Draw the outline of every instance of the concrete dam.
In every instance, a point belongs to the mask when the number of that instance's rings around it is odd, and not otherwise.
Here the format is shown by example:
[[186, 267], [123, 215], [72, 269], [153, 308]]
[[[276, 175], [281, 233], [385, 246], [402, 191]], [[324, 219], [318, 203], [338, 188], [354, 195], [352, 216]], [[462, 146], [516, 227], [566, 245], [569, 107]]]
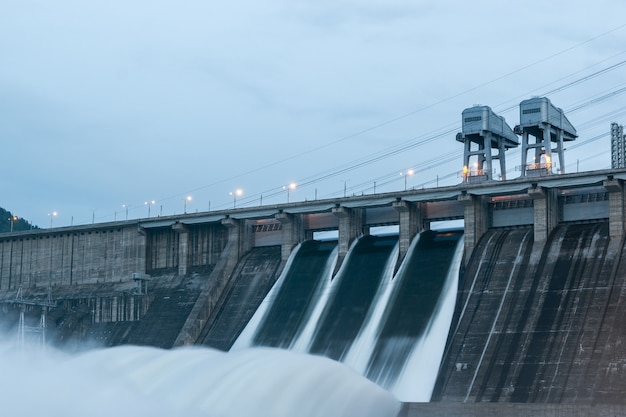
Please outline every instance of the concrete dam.
[[[406, 402], [401, 415], [524, 415], [552, 410], [553, 415], [615, 415], [626, 411], [626, 352], [624, 318], [626, 265], [621, 261], [624, 250], [626, 169], [475, 183], [465, 182], [456, 186], [201, 213], [3, 234], [0, 238], [0, 278], [1, 324], [9, 334], [78, 351], [86, 344], [108, 347], [129, 344], [169, 348], [194, 344], [226, 350], [239, 346], [269, 346], [321, 355], [344, 362]], [[420, 350], [439, 328], [446, 328], [436, 352]], [[438, 229], [439, 221], [463, 220], [462, 229]], [[336, 230], [337, 239], [315, 240], [316, 232]], [[397, 226], [397, 233], [382, 235], [372, 233], [379, 226]], [[428, 395], [415, 401], [416, 391]]]
[[[252, 392], [269, 409], [290, 407], [291, 416], [304, 404], [325, 416], [339, 408], [376, 416], [485, 416], [496, 415], [603, 416], [626, 415], [626, 352], [624, 316], [626, 266], [622, 262], [626, 232], [626, 168], [619, 162], [610, 170], [565, 174], [564, 145], [579, 135], [566, 116], [544, 96], [520, 102], [520, 124], [512, 128], [488, 106], [475, 106], [462, 111], [462, 131], [455, 138], [464, 145], [462, 183], [451, 187], [394, 192], [190, 214], [24, 232], [0, 234], [0, 324], [21, 349], [52, 344], [68, 350], [135, 345], [165, 348], [199, 345], [230, 353], [226, 361], [245, 352], [262, 352], [231, 369], [216, 370], [214, 358], [208, 375], [194, 373], [194, 386], [181, 385], [193, 368], [183, 362], [196, 355], [181, 349], [142, 373], [180, 375], [162, 387], [164, 396], [177, 389], [183, 397], [195, 391], [194, 403], [215, 396], [218, 401], [204, 410], [236, 416], [264, 413], [241, 398]], [[521, 177], [507, 180], [505, 151], [521, 144], [522, 155]], [[326, 360], [302, 369], [286, 356], [274, 357], [279, 352]], [[626, 136], [612, 128], [613, 162], [626, 158], [619, 153]], [[332, 383], [346, 369], [354, 378], [352, 382]], [[213, 393], [197, 394], [211, 377]], [[247, 412], [230, 414], [235, 405], [250, 407]], [[237, 389], [224, 404], [221, 393]], [[129, 365], [137, 352], [121, 360]], [[262, 358], [274, 355], [272, 367]], [[334, 239], [320, 237], [333, 230]], [[164, 368], [174, 360], [180, 366]]]

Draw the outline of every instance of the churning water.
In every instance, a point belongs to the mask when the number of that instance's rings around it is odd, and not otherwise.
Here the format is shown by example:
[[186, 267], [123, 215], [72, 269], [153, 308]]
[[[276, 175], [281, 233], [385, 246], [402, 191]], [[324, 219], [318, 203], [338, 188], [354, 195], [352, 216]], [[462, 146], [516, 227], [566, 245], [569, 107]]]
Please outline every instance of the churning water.
[[129, 346], [92, 350], [72, 357], [56, 352], [18, 351], [5, 343], [0, 348], [0, 392], [3, 399], [3, 415], [14, 416], [48, 415], [59, 416], [106, 416], [133, 415], [157, 417], [163, 416], [256, 417], [317, 417], [350, 416], [393, 417], [397, 415], [401, 405], [391, 394], [341, 364], [329, 359], [276, 349], [264, 348], [244, 349], [229, 353], [198, 347], [168, 350], [146, 347]]

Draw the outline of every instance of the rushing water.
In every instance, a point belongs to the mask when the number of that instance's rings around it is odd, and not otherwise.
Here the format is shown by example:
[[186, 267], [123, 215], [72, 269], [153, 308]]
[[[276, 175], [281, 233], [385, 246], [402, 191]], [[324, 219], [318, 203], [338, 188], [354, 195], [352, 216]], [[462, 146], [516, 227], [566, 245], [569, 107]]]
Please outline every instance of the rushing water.
[[363, 237], [354, 242], [341, 267], [332, 280], [331, 276], [336, 258], [336, 248], [320, 252], [319, 242], [309, 241], [291, 258], [290, 263], [235, 345], [234, 349], [257, 345], [287, 348], [292, 351], [311, 352], [338, 360], [391, 392], [400, 400], [410, 402], [422, 402], [430, 400], [453, 314], [459, 272], [463, 251], [462, 231], [434, 232], [429, 231], [415, 238], [408, 253], [395, 276], [398, 253], [397, 237]]
[[66, 356], [56, 352], [19, 352], [4, 344], [0, 349], [0, 368], [3, 374], [0, 380], [0, 389], [3, 399], [3, 415], [14, 416], [47, 415], [60, 416], [93, 416], [135, 415], [156, 417], [167, 416], [252, 417], [325, 417], [342, 416], [393, 417], [397, 415], [401, 405], [391, 394], [341, 364], [329, 359], [270, 348], [253, 348], [227, 353], [202, 347], [184, 348], [168, 350], [146, 347], [128, 346], [94, 350], [74, 356]]
[[[345, 261], [334, 280], [329, 280], [336, 261], [336, 245], [310, 244], [294, 267], [292, 257], [283, 274], [231, 351], [227, 353], [203, 347], [181, 348], [167, 351], [155, 348], [130, 346], [92, 350], [76, 356], [66, 356], [56, 352], [17, 351], [8, 344], [0, 344], [1, 393], [8, 400], [3, 407], [7, 415], [30, 415], [43, 414], [73, 416], [149, 415], [153, 417], [177, 415], [223, 417], [315, 417], [352, 416], [395, 417], [401, 408], [398, 400], [414, 402], [429, 401], [448, 332], [454, 305], [463, 246], [461, 234], [433, 234], [417, 249], [418, 237], [395, 277], [393, 273], [398, 252], [396, 240], [384, 238], [355, 243]], [[335, 332], [341, 324], [353, 333], [339, 355], [345, 364], [323, 357], [301, 353], [310, 347], [328, 307], [346, 308], [347, 312], [325, 315]], [[276, 347], [250, 347], [264, 325], [264, 339]], [[355, 311], [359, 313], [358, 320], [337, 320]], [[344, 296], [339, 290], [342, 284], [351, 286]], [[303, 276], [307, 277], [306, 286], [302, 285]], [[288, 322], [291, 327], [279, 326]]]

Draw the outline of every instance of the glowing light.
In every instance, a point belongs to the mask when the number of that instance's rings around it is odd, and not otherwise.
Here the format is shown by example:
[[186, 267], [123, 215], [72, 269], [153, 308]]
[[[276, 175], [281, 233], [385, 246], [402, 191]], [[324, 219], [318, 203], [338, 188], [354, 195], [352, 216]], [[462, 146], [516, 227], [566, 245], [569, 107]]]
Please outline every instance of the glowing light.
[[233, 208], [236, 208], [236, 205], [237, 197], [242, 195], [243, 194], [243, 190], [241, 189], [236, 189], [236, 190], [229, 193], [232, 197], [233, 195]]
[[406, 169], [408, 170], [404, 172], [400, 172], [400, 176], [404, 176], [404, 189], [406, 192], [407, 188], [407, 177], [412, 175], [416, 172], [412, 169]]
[[54, 216], [55, 218], [58, 214], [58, 212], [54, 211], [50, 213], [48, 213], [48, 216], [50, 216], [50, 227], [52, 227]]
[[154, 200], [150, 200], [152, 201], [145, 201], [144, 204], [145, 205], [148, 207], [148, 218], [150, 217], [151, 213], [151, 205], [153, 205], [157, 202]]
[[287, 203], [289, 203], [289, 201], [290, 191], [296, 189], [296, 183], [292, 182], [285, 186], [283, 186], [283, 190], [284, 188], [287, 192]]

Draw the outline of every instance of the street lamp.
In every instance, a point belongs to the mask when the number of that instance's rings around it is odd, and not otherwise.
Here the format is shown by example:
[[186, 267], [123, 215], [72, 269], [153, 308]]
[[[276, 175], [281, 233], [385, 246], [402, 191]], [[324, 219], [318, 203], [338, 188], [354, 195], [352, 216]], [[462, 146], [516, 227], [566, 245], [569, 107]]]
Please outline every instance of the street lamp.
[[242, 195], [243, 193], [244, 192], [240, 189], [236, 189], [235, 191], [230, 192], [230, 196], [231, 194], [233, 197], [233, 208], [236, 208], [236, 205], [237, 197]]
[[145, 206], [146, 204], [148, 208], [148, 218], [150, 218], [151, 210], [151, 205], [154, 205], [156, 203], [155, 200], [150, 200], [152, 201], [148, 201], [144, 202]]
[[289, 203], [290, 197], [290, 191], [296, 189], [296, 184], [292, 182], [292, 183], [282, 187], [287, 191], [287, 203]]
[[404, 189], [406, 192], [407, 188], [407, 177], [412, 175], [414, 174], [414, 170], [412, 169], [408, 169], [407, 171], [403, 172], [400, 173], [401, 176], [404, 176]]
[[128, 220], [128, 214], [129, 206], [127, 204], [123, 204], [122, 207], [123, 208], [125, 209], [125, 217], [126, 215], [125, 219]]
[[13, 232], [14, 224], [14, 222], [18, 220], [18, 216], [14, 215], [8, 218], [8, 219], [10, 222], [10, 232]]
[[191, 196], [187, 196], [184, 200], [184, 209], [183, 213], [186, 214], [186, 209], [188, 200], [189, 202], [193, 199], [192, 198]]
[[52, 212], [47, 214], [50, 216], [50, 228], [52, 228], [53, 221], [54, 217], [55, 217], [59, 214], [55, 211]]

